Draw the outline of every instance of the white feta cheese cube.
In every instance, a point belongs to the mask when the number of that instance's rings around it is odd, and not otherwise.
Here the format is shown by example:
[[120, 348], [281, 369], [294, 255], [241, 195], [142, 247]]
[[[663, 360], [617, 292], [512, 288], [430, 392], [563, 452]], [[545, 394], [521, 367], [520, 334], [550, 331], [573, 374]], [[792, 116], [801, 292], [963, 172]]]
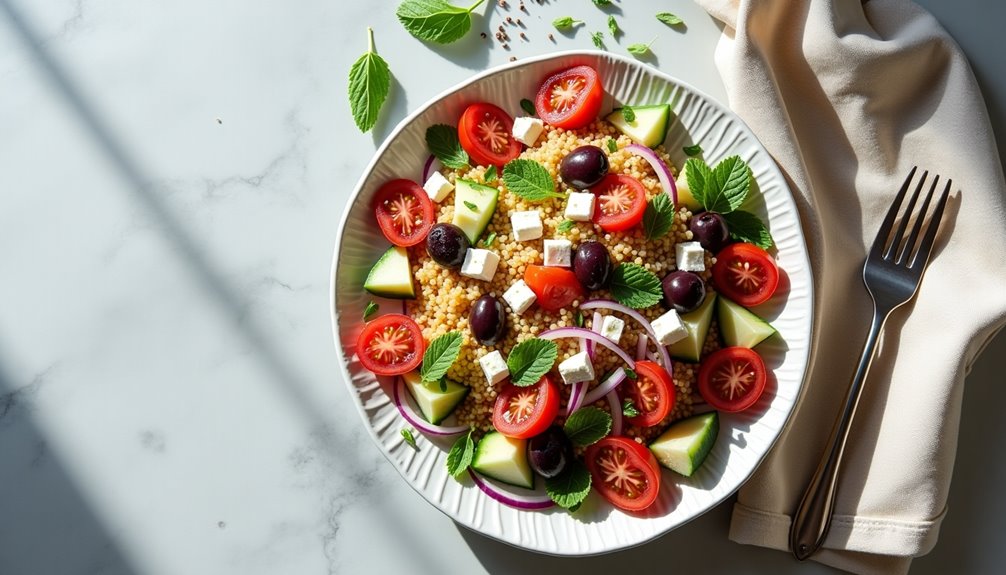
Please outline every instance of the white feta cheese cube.
[[496, 271], [500, 258], [496, 253], [489, 250], [469, 248], [466, 253], [461, 269], [461, 275], [484, 281], [491, 281]]
[[514, 119], [512, 130], [512, 134], [515, 139], [528, 146], [533, 146], [542, 132], [544, 127], [542, 119], [530, 117], [519, 117]]
[[604, 316], [601, 326], [600, 334], [616, 343], [619, 343], [625, 324], [623, 320], [614, 316]]
[[511, 217], [511, 221], [513, 232], [513, 237], [518, 241], [527, 241], [540, 238], [543, 234], [543, 227], [539, 210], [514, 212]]
[[705, 270], [705, 261], [704, 250], [699, 242], [694, 241], [682, 242], [675, 245], [676, 260], [678, 269], [687, 271], [700, 272]]
[[523, 279], [516, 282], [507, 289], [502, 296], [510, 308], [517, 314], [521, 314], [529, 308], [536, 300], [536, 295], [529, 287]]
[[485, 376], [489, 384], [493, 385], [505, 379], [509, 376], [509, 371], [506, 363], [500, 351], [496, 350], [478, 359]]
[[571, 265], [572, 251], [572, 245], [570, 241], [565, 239], [546, 239], [544, 242], [544, 266], [551, 266], [568, 267]]
[[593, 215], [595, 198], [594, 194], [589, 192], [571, 192], [568, 196], [564, 214], [566, 218], [575, 221], [591, 221]]
[[682, 339], [688, 335], [687, 328], [676, 311], [672, 309], [651, 322], [651, 326], [654, 331], [658, 341], [662, 345], [670, 345]]
[[563, 381], [568, 385], [580, 382], [589, 381], [595, 379], [595, 373], [590, 359], [587, 352], [583, 351], [572, 356], [560, 363], [558, 368]]
[[454, 185], [444, 176], [438, 171], [434, 171], [425, 183], [423, 187], [426, 192], [432, 201], [439, 203], [443, 201], [454, 188]]

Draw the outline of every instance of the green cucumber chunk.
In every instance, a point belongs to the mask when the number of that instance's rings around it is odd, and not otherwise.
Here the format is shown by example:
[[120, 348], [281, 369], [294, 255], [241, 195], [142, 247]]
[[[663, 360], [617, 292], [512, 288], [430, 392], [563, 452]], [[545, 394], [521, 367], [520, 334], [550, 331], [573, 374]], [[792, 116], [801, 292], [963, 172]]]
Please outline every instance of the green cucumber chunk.
[[753, 348], [776, 332], [775, 328], [766, 321], [746, 308], [724, 297], [720, 297], [717, 306], [717, 319], [720, 333], [726, 346], [739, 346], [749, 348]]
[[458, 179], [455, 183], [455, 203], [452, 223], [462, 229], [473, 247], [482, 236], [484, 231], [490, 222], [495, 211], [499, 192], [497, 188], [462, 179]]
[[714, 303], [717, 298], [717, 294], [709, 292], [699, 308], [680, 316], [688, 331], [687, 336], [668, 347], [668, 351], [672, 357], [680, 360], [694, 363], [700, 360], [701, 353], [709, 331], [714, 309]]
[[631, 122], [625, 119], [623, 109], [616, 109], [604, 119], [609, 122], [636, 142], [651, 148], [655, 147], [663, 143], [666, 137], [670, 123], [671, 109], [669, 103], [659, 105], [635, 106], [630, 107], [636, 116]]
[[455, 410], [455, 409], [467, 395], [470, 389], [469, 387], [446, 378], [442, 387], [440, 381], [428, 382], [423, 382], [418, 371], [413, 371], [402, 375], [403, 379], [408, 389], [426, 420], [433, 424], [438, 424]]
[[480, 473], [486, 476], [511, 485], [532, 489], [534, 485], [534, 478], [527, 459], [526, 450], [527, 440], [511, 438], [497, 432], [490, 432], [484, 436], [478, 444], [473, 458], [472, 467]]
[[677, 192], [677, 207], [684, 206], [688, 208], [693, 213], [703, 210], [702, 206], [694, 197], [689, 187], [686, 173], [687, 169], [687, 162], [682, 167], [675, 181], [675, 185]]
[[412, 274], [407, 249], [399, 246], [393, 246], [384, 253], [371, 269], [364, 283], [364, 289], [373, 294], [384, 297], [402, 299], [410, 299], [415, 297]]
[[703, 462], [715, 443], [719, 431], [718, 414], [716, 410], [681, 420], [673, 424], [648, 447], [661, 465], [685, 476], [691, 476]]

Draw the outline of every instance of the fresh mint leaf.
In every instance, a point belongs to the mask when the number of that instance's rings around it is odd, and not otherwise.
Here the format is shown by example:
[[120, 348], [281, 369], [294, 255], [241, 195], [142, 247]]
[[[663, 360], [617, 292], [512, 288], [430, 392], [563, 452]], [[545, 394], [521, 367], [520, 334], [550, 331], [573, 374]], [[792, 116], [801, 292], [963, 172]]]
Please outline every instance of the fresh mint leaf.
[[578, 310], [574, 316], [574, 323], [576, 327], [583, 328], [585, 320], [582, 311]]
[[516, 386], [523, 387], [535, 384], [538, 380], [552, 369], [558, 356], [558, 351], [556, 343], [552, 341], [538, 338], [529, 338], [519, 343], [513, 347], [507, 359], [507, 366], [510, 373], [511, 383]]
[[579, 459], [573, 459], [560, 474], [545, 481], [546, 492], [556, 505], [574, 512], [586, 498], [590, 491], [592, 480], [590, 472]]
[[634, 110], [630, 106], [626, 106], [622, 108], [622, 114], [625, 121], [630, 123], [635, 121], [636, 118]]
[[491, 245], [495, 240], [497, 236], [496, 232], [492, 232], [482, 240], [483, 245], [487, 247]]
[[702, 147], [697, 144], [688, 146], [684, 146], [682, 149], [685, 154], [690, 157], [696, 156], [700, 155], [703, 151]]
[[502, 179], [511, 192], [530, 202], [537, 202], [552, 198], [564, 196], [555, 191], [555, 182], [545, 167], [533, 160], [525, 159], [516, 159], [509, 162], [504, 166]]
[[368, 323], [379, 310], [379, 305], [373, 301], [369, 301], [364, 311], [363, 316], [363, 321]]
[[552, 24], [556, 29], [561, 30], [566, 30], [570, 29], [579, 24], [583, 24], [583, 21], [573, 19], [572, 17], [567, 16], [565, 17], [560, 17], [553, 20]]
[[632, 44], [627, 47], [628, 52], [632, 54], [637, 56], [644, 55], [650, 52], [651, 45], [656, 41], [656, 37], [647, 44], [638, 43]]
[[648, 201], [643, 217], [644, 232], [647, 240], [652, 241], [660, 238], [667, 234], [673, 225], [674, 217], [674, 207], [673, 203], [668, 195], [664, 193], [660, 193]]
[[577, 410], [569, 416], [563, 426], [563, 430], [569, 439], [576, 445], [585, 447], [595, 443], [610, 433], [612, 425], [612, 416], [605, 411], [593, 406], [588, 406]]
[[452, 5], [442, 0], [406, 0], [397, 7], [396, 16], [410, 34], [421, 40], [442, 44], [448, 44], [456, 41], [463, 37], [471, 28], [471, 12], [485, 1], [479, 0], [468, 8], [464, 8]]
[[470, 428], [468, 432], [458, 438], [452, 446], [449, 452], [446, 460], [447, 470], [450, 475], [455, 477], [468, 468], [471, 464], [473, 459], [475, 446], [472, 437], [473, 428]]
[[712, 169], [711, 178], [705, 182], [702, 205], [708, 211], [724, 214], [731, 212], [736, 209], [742, 204], [750, 189], [751, 171], [747, 164], [738, 156], [731, 156], [721, 161]]
[[635, 407], [632, 399], [626, 399], [623, 403], [622, 412], [625, 417], [635, 417], [641, 414]]
[[684, 21], [679, 17], [671, 13], [667, 12], [656, 13], [656, 18], [661, 22], [667, 25], [671, 26], [675, 26], [684, 24]]
[[624, 370], [628, 379], [632, 379], [633, 380], [638, 379], [638, 375], [634, 369], [630, 368], [625, 368]]
[[498, 179], [497, 169], [495, 165], [491, 165], [486, 171], [484, 175], [484, 182], [488, 183], [489, 182]]
[[609, 138], [607, 141], [607, 146], [609, 153], [613, 153], [617, 151], [618, 150], [617, 143], [614, 138]]
[[592, 0], [595, 5], [600, 7], [603, 6], [607, 6], [611, 4], [611, 0]]
[[706, 183], [712, 179], [712, 170], [701, 158], [690, 158], [686, 160], [684, 170], [685, 170], [688, 187], [693, 197], [700, 205], [704, 205]]
[[617, 266], [613, 272], [610, 287], [612, 294], [619, 303], [637, 309], [649, 307], [660, 302], [663, 296], [660, 278], [640, 265], [632, 263], [622, 263]]
[[608, 27], [612, 37], [615, 38], [621, 33], [621, 30], [614, 16], [615, 15], [608, 15], [607, 21]]
[[352, 65], [349, 77], [349, 97], [351, 109], [355, 124], [363, 133], [372, 129], [376, 123], [379, 112], [385, 101], [389, 92], [391, 75], [390, 70], [385, 60], [378, 55], [375, 49], [373, 32], [372, 28], [368, 27], [368, 51]]
[[520, 100], [520, 104], [521, 108], [530, 116], [536, 116], [536, 109], [534, 103], [529, 99], [525, 98]]
[[435, 338], [429, 345], [424, 353], [420, 373], [422, 381], [427, 382], [437, 381], [444, 377], [459, 355], [462, 339], [462, 334], [456, 331], [452, 331]]
[[767, 250], [775, 243], [767, 227], [757, 215], [743, 210], [736, 210], [726, 214], [721, 214], [727, 224], [730, 236], [738, 241], [750, 243]]
[[449, 168], [456, 169], [469, 167], [469, 157], [459, 142], [457, 127], [441, 124], [436, 124], [427, 128], [425, 135], [425, 140], [429, 150], [441, 163]]
[[567, 233], [574, 228], [576, 222], [570, 219], [566, 219], [559, 224], [556, 229], [558, 233], [563, 234]]
[[406, 443], [414, 449], [419, 449], [417, 444], [411, 428], [403, 428], [401, 431], [401, 435]]
[[598, 31], [591, 33], [591, 39], [596, 48], [603, 50], [605, 49], [604, 41], [603, 40], [604, 36], [603, 32]]
[[468, 201], [464, 201], [463, 204], [470, 210], [474, 212], [478, 212], [478, 206], [472, 202]]

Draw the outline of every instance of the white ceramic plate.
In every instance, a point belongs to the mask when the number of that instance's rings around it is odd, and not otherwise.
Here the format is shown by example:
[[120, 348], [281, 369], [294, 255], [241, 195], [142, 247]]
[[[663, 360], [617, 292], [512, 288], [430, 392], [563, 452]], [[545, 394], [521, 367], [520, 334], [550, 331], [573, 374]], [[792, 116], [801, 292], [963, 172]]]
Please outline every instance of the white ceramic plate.
[[[558, 555], [591, 555], [641, 544], [685, 523], [722, 502], [748, 479], [781, 433], [798, 398], [807, 367], [813, 314], [811, 272], [797, 211], [786, 182], [772, 159], [743, 122], [727, 109], [691, 87], [644, 64], [625, 58], [601, 52], [568, 52], [524, 60], [485, 72], [441, 94], [401, 122], [385, 141], [359, 181], [342, 220], [332, 268], [332, 319], [336, 348], [347, 384], [366, 428], [384, 454], [418, 493], [454, 520], [482, 534], [522, 548]], [[692, 478], [684, 478], [664, 469], [659, 501], [643, 515], [631, 515], [611, 507], [594, 492], [575, 516], [557, 508], [544, 511], [521, 511], [501, 504], [484, 495], [467, 477], [460, 482], [448, 476], [444, 462], [452, 439], [418, 438], [418, 451], [405, 444], [399, 432], [408, 425], [390, 400], [390, 382], [381, 382], [361, 366], [355, 354], [355, 344], [362, 325], [362, 313], [371, 296], [361, 288], [370, 267], [389, 244], [374, 223], [371, 201], [380, 184], [396, 177], [418, 180], [428, 154], [424, 138], [426, 127], [439, 123], [454, 124], [467, 104], [478, 101], [494, 102], [513, 116], [521, 115], [520, 99], [534, 96], [540, 81], [552, 71], [584, 63], [597, 69], [606, 91], [602, 114], [621, 104], [635, 105], [670, 102], [675, 115], [665, 146], [679, 168], [685, 160], [681, 146], [699, 143], [709, 164], [736, 153], [749, 163], [762, 194], [748, 208], [766, 218], [778, 247], [777, 260], [783, 275], [780, 292], [760, 308], [780, 334], [758, 347], [774, 375], [757, 405], [740, 414], [724, 414], [718, 439], [706, 462]], [[401, 305], [388, 300], [381, 309], [399, 309]]]

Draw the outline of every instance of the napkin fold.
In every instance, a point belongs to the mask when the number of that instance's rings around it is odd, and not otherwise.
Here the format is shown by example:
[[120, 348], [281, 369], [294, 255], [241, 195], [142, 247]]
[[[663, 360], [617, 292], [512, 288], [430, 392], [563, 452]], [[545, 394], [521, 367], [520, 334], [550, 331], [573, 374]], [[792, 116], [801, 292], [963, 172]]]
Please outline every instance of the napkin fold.
[[905, 0], [695, 0], [726, 25], [715, 54], [732, 109], [752, 128], [791, 181], [811, 253], [815, 282], [815, 332], [811, 369], [798, 407], [775, 448], [737, 497], [729, 537], [737, 542], [787, 550], [790, 519], [819, 460], [853, 374], [873, 314], [862, 280], [864, 258], [898, 189], [913, 165], [954, 180], [951, 196], [930, 265], [914, 302], [892, 313], [882, 337], [851, 432], [831, 530], [815, 560], [856, 573], [906, 573], [912, 559], [933, 549], [944, 514], [956, 448], [964, 378], [980, 351], [1006, 321], [1006, 185], [983, 99], [962, 51], [929, 13]]

